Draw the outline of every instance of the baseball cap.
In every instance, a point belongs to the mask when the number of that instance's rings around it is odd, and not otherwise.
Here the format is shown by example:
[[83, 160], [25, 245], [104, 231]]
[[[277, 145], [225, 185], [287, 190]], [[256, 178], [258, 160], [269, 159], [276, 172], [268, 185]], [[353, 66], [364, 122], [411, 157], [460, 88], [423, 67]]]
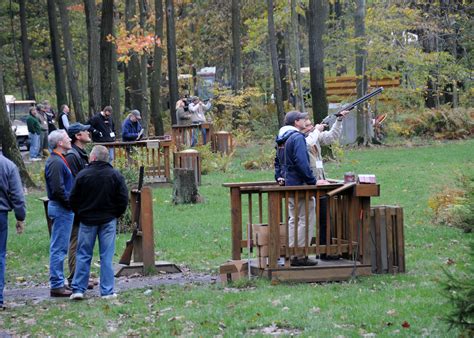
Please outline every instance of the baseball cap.
[[136, 118], [141, 119], [141, 114], [139, 110], [132, 110], [130, 114], [134, 115]]
[[308, 117], [308, 113], [305, 112], [291, 111], [285, 114], [285, 125], [294, 125], [295, 121], [302, 119], [306, 119]]
[[78, 122], [74, 123], [72, 123], [67, 130], [69, 137], [73, 138], [76, 134], [80, 132], [89, 130], [91, 126], [89, 125], [85, 125]]

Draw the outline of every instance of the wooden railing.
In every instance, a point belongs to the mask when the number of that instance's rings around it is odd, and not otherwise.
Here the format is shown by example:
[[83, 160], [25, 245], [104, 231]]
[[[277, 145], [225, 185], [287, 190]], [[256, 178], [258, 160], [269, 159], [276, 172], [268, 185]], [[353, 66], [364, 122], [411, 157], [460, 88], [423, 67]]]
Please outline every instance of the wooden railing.
[[[230, 188], [231, 206], [232, 244], [232, 260], [240, 260], [243, 248], [252, 249], [255, 245], [252, 240], [252, 229], [255, 224], [267, 224], [269, 228], [268, 259], [268, 268], [278, 268], [277, 262], [280, 257], [285, 257], [287, 262], [291, 256], [325, 255], [341, 255], [367, 265], [371, 265], [370, 228], [370, 196], [379, 196], [379, 185], [334, 184], [317, 186], [301, 186], [281, 187], [273, 182], [254, 182], [250, 183], [227, 183], [223, 186]], [[302, 200], [305, 211], [305, 246], [289, 246], [289, 199]], [[315, 238], [309, 238], [309, 211], [313, 204], [309, 201], [314, 197], [317, 202], [322, 196], [328, 199], [328, 207], [325, 215], [321, 215], [320, 208], [320, 203], [316, 203], [315, 212], [316, 217]], [[321, 231], [319, 217], [326, 217], [326, 236], [328, 240], [326, 244], [320, 244]], [[295, 225], [294, 243], [297, 244], [297, 230]], [[298, 215], [297, 204], [295, 202], [295, 215]]]
[[125, 160], [125, 165], [129, 166], [138, 167], [144, 164], [145, 170], [145, 178], [148, 183], [167, 182], [171, 182], [170, 167], [170, 150], [172, 143], [171, 139], [162, 137], [147, 140], [143, 140], [132, 142], [123, 142], [95, 143], [107, 147], [112, 153], [114, 163], [121, 160]]
[[177, 151], [182, 150], [187, 147], [191, 147], [193, 142], [193, 137], [197, 138], [197, 145], [203, 145], [204, 141], [202, 135], [203, 128], [206, 132], [206, 143], [211, 142], [212, 138], [213, 129], [212, 128], [212, 123], [207, 122], [203, 123], [186, 125], [172, 125], [172, 139]]

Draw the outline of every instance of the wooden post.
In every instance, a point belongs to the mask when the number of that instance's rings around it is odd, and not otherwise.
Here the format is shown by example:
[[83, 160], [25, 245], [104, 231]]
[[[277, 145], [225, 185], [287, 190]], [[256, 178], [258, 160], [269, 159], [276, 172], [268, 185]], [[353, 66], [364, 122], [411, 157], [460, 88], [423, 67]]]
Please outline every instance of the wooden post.
[[141, 193], [141, 212], [140, 219], [142, 231], [143, 264], [143, 270], [145, 275], [151, 274], [156, 271], [155, 264], [154, 236], [153, 221], [153, 208], [152, 191], [150, 187], [143, 187]]
[[231, 215], [232, 237], [232, 260], [240, 260], [242, 251], [241, 247], [242, 233], [242, 204], [240, 191], [240, 187], [231, 187], [230, 191]]
[[201, 160], [200, 153], [196, 150], [192, 149], [189, 149], [174, 153], [174, 168], [188, 169], [193, 170], [195, 178], [196, 185], [201, 185]]
[[219, 152], [222, 154], [228, 154], [232, 153], [233, 148], [232, 139], [232, 134], [226, 131], [220, 131], [213, 134], [212, 143], [212, 147], [214, 152]]
[[174, 168], [174, 173], [173, 196], [173, 201], [175, 204], [179, 204], [198, 203], [200, 200], [196, 182], [195, 181], [194, 171], [189, 169]]
[[[281, 210], [280, 196], [280, 192], [276, 191], [268, 192], [268, 212], [269, 234], [269, 268], [276, 268], [278, 259], [280, 254], [280, 238], [279, 225]], [[295, 197], [295, 206], [298, 202]], [[297, 242], [295, 237], [295, 247]], [[295, 212], [296, 218], [298, 214]]]

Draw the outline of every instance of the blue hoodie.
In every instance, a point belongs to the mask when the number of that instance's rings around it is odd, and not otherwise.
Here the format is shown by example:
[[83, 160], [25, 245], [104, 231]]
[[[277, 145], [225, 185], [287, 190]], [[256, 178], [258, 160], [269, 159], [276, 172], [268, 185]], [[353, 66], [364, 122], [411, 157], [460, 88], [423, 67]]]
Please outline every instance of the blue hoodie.
[[276, 138], [277, 150], [275, 161], [275, 178], [276, 180], [281, 177], [285, 179], [285, 186], [313, 185], [316, 184], [316, 180], [311, 170], [309, 162], [309, 158], [307, 150], [305, 136], [296, 128], [292, 126], [285, 126], [280, 129], [278, 137]]

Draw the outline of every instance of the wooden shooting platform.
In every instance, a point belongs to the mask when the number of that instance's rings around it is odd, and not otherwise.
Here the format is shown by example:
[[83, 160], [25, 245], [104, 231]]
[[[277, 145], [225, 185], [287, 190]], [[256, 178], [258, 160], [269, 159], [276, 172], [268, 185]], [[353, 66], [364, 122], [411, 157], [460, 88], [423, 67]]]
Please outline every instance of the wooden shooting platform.
[[[250, 274], [256, 276], [261, 276], [280, 281], [319, 282], [347, 280], [355, 276], [366, 276], [375, 273], [396, 273], [405, 271], [403, 228], [403, 213], [400, 207], [383, 206], [371, 208], [369, 199], [380, 194], [379, 184], [334, 183], [329, 185], [281, 187], [274, 182], [251, 182], [249, 183], [227, 183], [223, 186], [230, 188], [232, 233], [232, 260], [250, 263]], [[299, 214], [297, 208], [305, 208], [305, 246], [289, 246], [289, 205], [291, 200], [298, 201], [295, 205], [295, 214]], [[319, 263], [314, 266], [291, 266], [290, 261], [293, 256], [305, 256]], [[309, 208], [315, 208], [316, 222], [314, 231], [315, 237], [309, 239]], [[230, 263], [225, 263], [221, 268], [221, 276], [227, 277], [227, 281], [235, 276], [240, 279], [242, 274], [232, 274], [234, 269], [227, 268]], [[326, 218], [326, 237], [330, 240], [324, 245], [321, 241], [320, 217]], [[320, 201], [320, 198], [326, 198], [328, 207], [325, 214], [321, 214], [320, 203], [312, 204], [312, 200]], [[335, 260], [319, 259], [324, 256], [339, 257]], [[298, 234], [296, 229], [293, 236], [296, 244]]]
[[141, 191], [133, 190], [131, 192], [130, 200], [132, 219], [136, 219], [137, 207], [137, 200], [139, 196], [141, 201], [140, 205], [139, 230], [133, 241], [133, 261], [128, 265], [117, 264], [115, 270], [115, 276], [129, 276], [137, 273], [143, 275], [153, 274], [158, 272], [177, 273], [182, 272], [175, 264], [163, 261], [155, 261], [153, 221], [152, 191], [150, 187], [143, 187]]

